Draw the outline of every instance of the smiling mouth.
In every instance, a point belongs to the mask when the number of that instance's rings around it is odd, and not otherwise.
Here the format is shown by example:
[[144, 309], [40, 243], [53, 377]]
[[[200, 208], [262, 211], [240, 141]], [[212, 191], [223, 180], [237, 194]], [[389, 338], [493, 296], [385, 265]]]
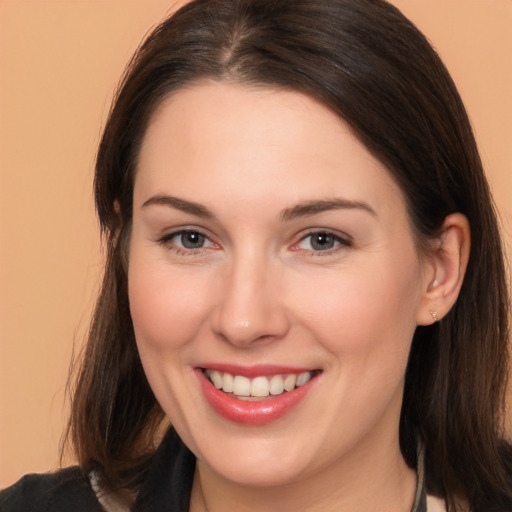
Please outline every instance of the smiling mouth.
[[209, 381], [219, 390], [231, 396], [240, 400], [258, 400], [277, 397], [304, 385], [316, 375], [320, 370], [306, 371], [299, 373], [293, 373], [279, 374], [267, 376], [258, 376], [254, 378], [250, 378], [240, 375], [235, 375], [230, 373], [204, 368], [202, 371]]

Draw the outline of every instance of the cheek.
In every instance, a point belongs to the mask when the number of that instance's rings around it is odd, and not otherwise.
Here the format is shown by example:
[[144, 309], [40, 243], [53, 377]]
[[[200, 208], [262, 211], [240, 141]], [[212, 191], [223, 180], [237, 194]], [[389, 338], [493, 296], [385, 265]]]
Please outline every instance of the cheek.
[[405, 365], [416, 324], [416, 311], [420, 297], [418, 265], [411, 265], [411, 258], [404, 266], [400, 260], [386, 262], [383, 257], [378, 265], [362, 265], [358, 268], [351, 267], [348, 271], [341, 271], [313, 279], [302, 278], [302, 303], [300, 307], [303, 317], [327, 350], [336, 356], [337, 361], [359, 360], [362, 364], [372, 357], [387, 359], [391, 365], [395, 363], [401, 367]]
[[159, 352], [180, 348], [193, 338], [202, 323], [208, 300], [205, 294], [204, 278], [200, 287], [201, 276], [191, 276], [185, 272], [173, 271], [165, 261], [153, 261], [146, 257], [140, 257], [136, 249], [131, 253], [128, 280], [128, 289], [131, 315], [137, 342], [141, 351], [149, 349]]

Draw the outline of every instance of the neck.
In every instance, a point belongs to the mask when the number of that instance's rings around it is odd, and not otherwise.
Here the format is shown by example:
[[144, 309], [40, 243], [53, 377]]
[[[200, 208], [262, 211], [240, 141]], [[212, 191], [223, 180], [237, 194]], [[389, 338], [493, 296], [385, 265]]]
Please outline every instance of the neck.
[[397, 440], [390, 445], [381, 445], [375, 450], [365, 450], [349, 455], [335, 465], [284, 485], [263, 487], [237, 483], [224, 479], [199, 460], [197, 464], [191, 499], [191, 512], [221, 512], [227, 510], [236, 510], [240, 512], [295, 512], [300, 511], [311, 512], [411, 512], [417, 483], [416, 472], [407, 467], [400, 451]]

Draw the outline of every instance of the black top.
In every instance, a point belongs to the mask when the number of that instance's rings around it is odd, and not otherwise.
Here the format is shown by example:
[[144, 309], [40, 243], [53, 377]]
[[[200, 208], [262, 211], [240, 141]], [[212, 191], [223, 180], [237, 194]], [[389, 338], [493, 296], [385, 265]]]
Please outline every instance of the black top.
[[[28, 475], [0, 493], [0, 512], [104, 512], [91, 486], [88, 476], [78, 467], [71, 467], [52, 474], [34, 474]], [[146, 479], [132, 509], [133, 512], [188, 512], [195, 465], [195, 458], [172, 429], [164, 438], [153, 459]], [[415, 512], [426, 512], [426, 495], [420, 479], [418, 490], [422, 493]]]
[[66, 468], [54, 474], [34, 474], [26, 475], [15, 484], [0, 493], [0, 512], [44, 512], [48, 511], [57, 512], [104, 512], [89, 484], [89, 480], [78, 467]]
[[[0, 492], [0, 512], [104, 512], [91, 486], [89, 476], [76, 466], [48, 474], [31, 474], [25, 476], [12, 486]], [[189, 508], [189, 501], [195, 467], [195, 458], [172, 429], [164, 438], [154, 457], [146, 479], [133, 508], [133, 512], [187, 512]]]

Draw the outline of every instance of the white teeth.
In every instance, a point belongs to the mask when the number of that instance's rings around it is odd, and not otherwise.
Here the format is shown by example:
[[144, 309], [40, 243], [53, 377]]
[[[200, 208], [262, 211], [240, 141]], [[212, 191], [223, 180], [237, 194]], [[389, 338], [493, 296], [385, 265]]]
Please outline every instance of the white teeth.
[[248, 378], [241, 376], [234, 376], [233, 383], [233, 393], [238, 396], [251, 396], [251, 382]]
[[223, 379], [221, 373], [215, 370], [214, 369], [211, 373], [211, 379], [215, 387], [219, 389], [222, 388], [222, 381]]
[[257, 377], [252, 380], [251, 387], [251, 396], [258, 397], [265, 397], [269, 395], [270, 387], [269, 380], [265, 377]]
[[279, 395], [286, 391], [288, 392], [307, 383], [313, 377], [313, 372], [308, 371], [297, 374], [274, 375], [270, 377], [261, 376], [250, 379], [244, 376], [234, 375], [216, 370], [207, 369], [205, 373], [217, 389], [221, 389], [227, 393], [232, 393], [241, 399], [245, 397], [266, 397], [270, 395]]
[[278, 395], [284, 392], [284, 387], [283, 378], [279, 375], [273, 375], [270, 381], [269, 390], [269, 391], [271, 395]]
[[297, 378], [295, 374], [289, 374], [285, 377], [284, 382], [284, 389], [287, 391], [292, 391], [295, 387]]
[[304, 372], [300, 374], [297, 377], [296, 385], [299, 386], [301, 386], [307, 383], [311, 378], [311, 372]]
[[224, 373], [224, 374], [222, 378], [222, 389], [226, 392], [233, 392], [233, 381], [234, 379], [232, 375], [228, 373]]

